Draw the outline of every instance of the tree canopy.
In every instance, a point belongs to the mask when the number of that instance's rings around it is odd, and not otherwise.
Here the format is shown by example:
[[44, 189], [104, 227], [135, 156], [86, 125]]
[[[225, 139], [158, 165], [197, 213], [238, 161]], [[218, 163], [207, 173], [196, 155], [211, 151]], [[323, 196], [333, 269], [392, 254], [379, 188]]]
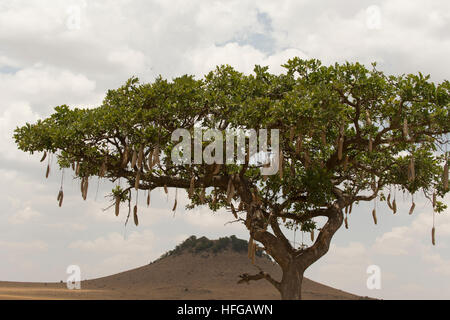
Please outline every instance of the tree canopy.
[[[284, 65], [286, 72], [276, 75], [269, 72], [268, 67], [256, 66], [253, 74], [245, 75], [227, 65], [218, 67], [201, 79], [186, 75], [169, 80], [158, 77], [153, 83], [140, 84], [137, 78], [131, 78], [120, 88], [108, 91], [102, 105], [93, 109], [58, 106], [50, 117], [16, 129], [14, 137], [19, 149], [28, 152], [43, 152], [56, 154], [60, 168], [72, 167], [85, 190], [90, 177], [97, 176], [115, 182], [120, 178], [128, 183], [124, 186], [117, 186], [112, 193], [115, 202], [130, 201], [131, 189], [150, 190], [161, 187], [188, 189], [191, 207], [207, 204], [211, 210], [228, 209], [247, 226], [253, 241], [259, 241], [287, 275], [293, 262], [301, 272], [327, 252], [332, 236], [346, 219], [354, 204], [362, 201], [387, 200], [389, 207], [396, 211], [395, 194], [392, 190], [399, 189], [412, 193], [422, 192], [430, 199], [436, 212], [442, 212], [446, 206], [441, 200], [448, 191], [448, 134], [450, 130], [449, 101], [450, 81], [435, 84], [424, 74], [387, 75], [377, 69], [375, 64], [368, 68], [358, 63], [347, 63], [325, 66], [319, 61], [293, 58]], [[263, 176], [258, 166], [247, 161], [243, 164], [174, 164], [169, 155], [177, 142], [171, 141], [172, 132], [180, 127], [193, 131], [196, 126], [221, 130], [240, 129], [280, 129], [281, 170], [278, 175]], [[329, 218], [310, 248], [297, 248], [288, 242], [280, 226], [295, 227], [312, 233], [317, 227], [313, 219], [321, 216]], [[267, 275], [268, 280], [282, 293], [291, 285], [276, 281]], [[372, 213], [376, 224], [377, 220], [375, 209]], [[138, 214], [135, 208], [135, 223]]]

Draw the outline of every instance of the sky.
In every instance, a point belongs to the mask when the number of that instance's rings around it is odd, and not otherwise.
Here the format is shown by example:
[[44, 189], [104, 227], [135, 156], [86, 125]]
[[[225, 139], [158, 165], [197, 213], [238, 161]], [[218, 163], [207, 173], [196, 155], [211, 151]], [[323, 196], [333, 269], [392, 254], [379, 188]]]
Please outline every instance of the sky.
[[[377, 61], [378, 68], [389, 74], [421, 73], [430, 74], [433, 81], [440, 82], [448, 78], [450, 49], [450, 3], [446, 0], [313, 1], [307, 0], [254, 1], [178, 0], [171, 1], [117, 0], [100, 1], [0, 0], [0, 203], [0, 281], [58, 281], [67, 279], [66, 268], [70, 265], [80, 265], [83, 279], [112, 274], [149, 263], [191, 235], [214, 237], [234, 235], [247, 240], [248, 234], [242, 224], [226, 224], [233, 219], [227, 212], [211, 213], [205, 207], [185, 212], [186, 196], [180, 192], [177, 213], [171, 213], [175, 190], [170, 190], [169, 196], [158, 190], [153, 191], [151, 208], [142, 209], [139, 227], [124, 224], [124, 214], [116, 218], [112, 211], [102, 211], [109, 205], [105, 196], [112, 187], [104, 182], [92, 181], [87, 202], [81, 199], [78, 183], [68, 171], [63, 178], [65, 196], [63, 208], [58, 208], [56, 198], [63, 174], [56, 167], [54, 158], [50, 178], [45, 180], [45, 165], [39, 163], [40, 155], [29, 155], [17, 150], [12, 137], [15, 127], [49, 116], [55, 106], [65, 104], [75, 107], [93, 108], [101, 104], [107, 90], [119, 87], [134, 74], [147, 83], [159, 75], [168, 78], [193, 73], [198, 79], [217, 65], [229, 64], [242, 72], [251, 73], [255, 64], [267, 65], [274, 74], [282, 71], [281, 65], [294, 56], [320, 59], [325, 64], [348, 61], [358, 61], [367, 65]], [[407, 215], [412, 198], [397, 191], [400, 212], [394, 216], [384, 203], [378, 203], [378, 226], [373, 225], [371, 214], [372, 202], [354, 208], [349, 220], [350, 230], [342, 228], [336, 233], [329, 253], [305, 273], [311, 279], [357, 294], [388, 299], [450, 299], [450, 210], [436, 216], [437, 246], [431, 246], [432, 207], [418, 194], [414, 215]], [[372, 265], [380, 267], [381, 289], [367, 289], [367, 268]], [[289, 238], [301, 242], [302, 234], [288, 231]], [[304, 235], [304, 243], [309, 244], [309, 235]]]

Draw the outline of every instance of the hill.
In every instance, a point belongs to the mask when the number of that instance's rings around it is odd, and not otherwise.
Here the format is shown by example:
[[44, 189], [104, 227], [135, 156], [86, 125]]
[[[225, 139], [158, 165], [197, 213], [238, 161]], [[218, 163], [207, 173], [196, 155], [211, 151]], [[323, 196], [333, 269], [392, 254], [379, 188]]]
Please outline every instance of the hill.
[[[210, 240], [204, 237], [200, 238], [191, 237], [175, 248], [148, 265], [124, 272], [109, 276], [82, 282], [82, 290], [67, 290], [64, 283], [26, 283], [0, 282], [0, 299], [189, 299], [279, 299], [279, 294], [270, 284], [262, 280], [248, 284], [237, 284], [240, 274], [258, 272], [257, 267], [253, 265], [247, 257], [247, 242], [233, 236], [216, 240]], [[361, 297], [306, 279], [303, 286], [303, 298], [308, 299], [361, 299]], [[279, 268], [268, 256], [258, 252], [255, 265], [269, 273], [278, 280], [281, 275]]]

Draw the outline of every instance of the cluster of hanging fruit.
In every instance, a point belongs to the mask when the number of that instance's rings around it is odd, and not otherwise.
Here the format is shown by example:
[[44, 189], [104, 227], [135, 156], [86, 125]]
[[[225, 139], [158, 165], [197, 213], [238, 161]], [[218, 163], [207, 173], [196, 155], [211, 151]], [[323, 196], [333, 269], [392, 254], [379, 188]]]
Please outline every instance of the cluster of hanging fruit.
[[[305, 141], [311, 140], [315, 137], [319, 137], [323, 146], [327, 145], [327, 136], [326, 129], [320, 128], [311, 129], [307, 132], [301, 132], [297, 134], [295, 128], [291, 127], [290, 129], [289, 140], [290, 145], [295, 149], [295, 154], [302, 159], [303, 165], [305, 169], [309, 169], [311, 167], [312, 161], [309, 148], [305, 148]], [[339, 162], [343, 157], [345, 124], [341, 124], [339, 131], [339, 135], [336, 142], [336, 149], [338, 153]], [[281, 146], [280, 145], [279, 156], [279, 175], [280, 179], [283, 179], [285, 162], [284, 154]], [[295, 173], [294, 163], [291, 162], [290, 169], [293, 176]], [[348, 163], [349, 158], [346, 156], [344, 165], [346, 171]], [[264, 176], [263, 179], [266, 180], [268, 176]], [[323, 162], [318, 163], [323, 167]], [[269, 166], [270, 164], [265, 165]]]
[[[416, 178], [415, 163], [414, 155], [412, 155], [409, 162], [407, 176], [409, 182], [414, 182]], [[446, 152], [445, 163], [443, 169], [443, 173], [442, 180], [443, 188], [446, 192], [448, 189], [448, 157]], [[433, 192], [433, 225], [431, 234], [432, 236], [432, 244], [435, 245], [436, 241], [435, 236], [436, 232], [435, 223], [436, 192]], [[343, 136], [344, 131], [342, 125], [339, 130], [338, 149], [338, 159], [342, 160]], [[393, 201], [391, 201], [391, 193], [390, 191], [386, 200], [388, 207], [392, 210], [393, 214], [397, 214], [397, 205], [395, 195]], [[407, 141], [410, 141], [408, 123], [407, 119], [404, 119], [402, 130], [403, 135]], [[344, 220], [345, 228], [348, 229], [348, 216], [351, 212], [351, 205], [345, 208], [345, 216]], [[376, 203], [377, 197], [374, 200], [374, 208], [372, 211], [372, 216], [375, 226], [378, 222], [376, 208]], [[415, 209], [416, 205], [414, 201], [414, 193], [411, 197], [412, 201], [409, 211], [409, 215], [412, 215]], [[369, 112], [366, 110], [366, 120], [368, 125], [372, 125]], [[372, 153], [373, 143], [372, 139], [369, 134], [369, 142], [368, 149]]]
[[[195, 180], [195, 176], [193, 175], [191, 176], [190, 185], [188, 191], [188, 195], [191, 200], [194, 197], [196, 185]], [[199, 200], [201, 204], [203, 204], [205, 203], [206, 195], [206, 188], [203, 186], [202, 185], [199, 194]]]
[[[133, 209], [133, 219], [136, 226], [140, 225], [139, 224], [138, 211], [138, 200], [139, 190], [141, 179], [141, 175], [145, 169], [147, 171], [151, 171], [156, 165], [160, 165], [160, 148], [157, 144], [150, 152], [147, 161], [145, 158], [145, 152], [144, 147], [142, 143], [138, 150], [135, 149], [133, 150], [131, 159], [129, 159], [129, 153], [128, 146], [126, 146], [123, 154], [122, 165], [123, 168], [127, 167], [130, 162], [132, 168], [135, 170], [135, 181], [134, 188], [136, 192], [136, 200], [135, 205]], [[120, 208], [120, 199], [116, 199], [116, 215], [118, 215]], [[150, 190], [147, 190], [147, 206], [150, 206]], [[166, 193], [168, 193], [167, 186], [163, 186]], [[174, 211], [176, 208], [176, 204], [177, 200], [175, 201]]]
[[[445, 192], [449, 190], [448, 181], [449, 170], [448, 165], [449, 160], [448, 159], [448, 153], [446, 152], [445, 158], [445, 162], [443, 170], [443, 189]], [[436, 243], [436, 239], [435, 218], [435, 209], [437, 205], [436, 192], [436, 190], [433, 194], [432, 198], [433, 214], [433, 225], [431, 234], [432, 240], [432, 244], [435, 245]]]
[[[141, 174], [145, 168], [149, 172], [153, 167], [160, 164], [160, 149], [157, 145], [150, 153], [147, 162], [144, 158], [144, 147], [142, 146], [137, 150], [133, 150], [130, 158], [130, 151], [127, 145], [126, 145], [123, 152], [123, 155], [121, 164], [122, 168], [126, 168], [129, 164], [134, 169], [136, 173], [134, 186], [137, 192], [139, 192], [139, 186], [141, 179]], [[87, 199], [89, 184], [89, 176], [80, 176], [81, 168], [81, 164], [79, 161], [70, 165], [74, 171], [76, 176], [80, 178], [80, 189], [83, 200]], [[51, 161], [52, 155], [45, 150], [40, 162], [43, 162], [48, 159], [46, 170], [45, 177], [49, 178], [51, 170]], [[109, 156], [105, 155], [98, 172], [98, 178], [104, 178], [107, 172], [108, 166], [107, 160]], [[63, 177], [61, 180], [61, 186], [57, 197], [58, 205], [61, 207], [63, 203], [64, 196], [63, 185]], [[121, 197], [116, 195], [115, 200], [115, 215], [118, 216], [120, 212]], [[137, 208], [137, 201], [133, 211], [135, 224], [138, 225]], [[150, 191], [148, 191], [147, 201], [147, 205], [150, 206]], [[165, 187], [165, 192], [168, 193], [167, 187]], [[176, 210], [176, 202], [173, 209]], [[64, 175], [64, 168], [62, 171], [62, 175]]]
[[[154, 149], [150, 151], [147, 161], [145, 159], [145, 151], [142, 144], [138, 149], [133, 149], [131, 153], [127, 144], [125, 145], [121, 164], [123, 169], [130, 165], [135, 171], [135, 179], [136, 201], [133, 211], [134, 222], [138, 226], [138, 204], [137, 202], [141, 177], [144, 170], [151, 171], [155, 165], [160, 165], [160, 148], [157, 144]], [[311, 163], [311, 159], [309, 153], [308, 148], [303, 148], [303, 135], [299, 134], [295, 140], [295, 131], [291, 127], [290, 134], [290, 142], [295, 144], [295, 151], [297, 155], [302, 155], [305, 168], [309, 167]], [[81, 181], [80, 187], [82, 197], [85, 201], [87, 198], [89, 183], [89, 176], [80, 177], [80, 171], [81, 166], [80, 162], [72, 163], [72, 168]], [[339, 161], [343, 160], [344, 156], [343, 152], [345, 137], [345, 125], [341, 124], [339, 128], [339, 133], [337, 141], [337, 156]], [[226, 201], [228, 205], [232, 205], [232, 200], [235, 194], [235, 188], [233, 180], [238, 178], [238, 176], [232, 175], [229, 180], [226, 196]], [[415, 164], [414, 157], [411, 156], [407, 173], [408, 179], [411, 183], [416, 179]], [[448, 190], [448, 160], [446, 156], [442, 179], [444, 190]], [[40, 162], [48, 161], [45, 175], [47, 179], [50, 175], [51, 167], [50, 157], [45, 150]], [[284, 156], [283, 151], [280, 147], [279, 156], [279, 177], [283, 180], [283, 174]], [[397, 205], [395, 195], [391, 203], [391, 193], [388, 194], [387, 201], [388, 206], [396, 215], [397, 211]], [[99, 178], [103, 178], [107, 172], [107, 156], [106, 154], [99, 170]], [[195, 177], [192, 175], [188, 192], [190, 198], [193, 197], [195, 187]], [[405, 119], [403, 123], [402, 133], [406, 139], [409, 139], [408, 121]], [[57, 200], [60, 207], [62, 206], [64, 195], [62, 181], [61, 187], [58, 193]], [[120, 212], [120, 205], [121, 201], [120, 197], [116, 196], [115, 203], [115, 215], [118, 216]], [[348, 216], [352, 210], [352, 205], [345, 208], [345, 228], [348, 229]], [[199, 195], [200, 203], [204, 203], [206, 196], [206, 188], [202, 186]], [[372, 216], [375, 224], [378, 223], [376, 208], [376, 198]], [[412, 203], [409, 212], [410, 216], [413, 213], [416, 205], [414, 202], [414, 195], [412, 195]], [[369, 111], [366, 111], [366, 121], [368, 125], [372, 124]], [[368, 150], [371, 152], [373, 147], [372, 137], [369, 136]], [[175, 213], [177, 206], [177, 198], [178, 190], [176, 190], [175, 202], [172, 209]], [[433, 245], [435, 243], [435, 227], [433, 221], [432, 238]], [[323, 144], [326, 144], [326, 134], [322, 130], [321, 137]], [[213, 174], [217, 174], [220, 170], [221, 166], [216, 164]], [[344, 161], [344, 169], [346, 169], [348, 164], [348, 155], [346, 155]], [[148, 190], [147, 199], [147, 206], [150, 206], [150, 190]], [[436, 202], [434, 193], [433, 198], [433, 208], [435, 208]], [[311, 240], [314, 241], [314, 233], [312, 230], [311, 235]], [[165, 193], [168, 194], [168, 187], [164, 186]], [[217, 201], [216, 194], [213, 201]]]
[[348, 220], [348, 215], [350, 215], [352, 211], [353, 205], [353, 203], [351, 204], [350, 205], [345, 207], [344, 212], [345, 210], [344, 224], [346, 229], [349, 229]]

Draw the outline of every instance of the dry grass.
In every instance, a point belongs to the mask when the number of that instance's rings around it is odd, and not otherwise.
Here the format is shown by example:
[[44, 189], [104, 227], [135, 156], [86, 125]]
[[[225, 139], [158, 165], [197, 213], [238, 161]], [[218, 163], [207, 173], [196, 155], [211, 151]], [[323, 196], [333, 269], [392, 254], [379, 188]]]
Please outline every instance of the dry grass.
[[[209, 252], [192, 253], [186, 252], [179, 254], [167, 256], [151, 264], [125, 272], [106, 277], [81, 282], [82, 290], [68, 290], [64, 283], [32, 283], [0, 282], [0, 299], [81, 299], [85, 300], [94, 299], [184, 299], [188, 300], [203, 299], [279, 299], [279, 294], [269, 283], [263, 280], [247, 284], [237, 284], [239, 274], [258, 272], [257, 268], [252, 265], [245, 252], [235, 252], [228, 249], [216, 254]], [[305, 299], [321, 299], [325, 300], [360, 299], [360, 297], [305, 279], [303, 287], [303, 295]], [[277, 279], [281, 276], [278, 266], [267, 259], [256, 256], [255, 263], [265, 271], [269, 273]]]

